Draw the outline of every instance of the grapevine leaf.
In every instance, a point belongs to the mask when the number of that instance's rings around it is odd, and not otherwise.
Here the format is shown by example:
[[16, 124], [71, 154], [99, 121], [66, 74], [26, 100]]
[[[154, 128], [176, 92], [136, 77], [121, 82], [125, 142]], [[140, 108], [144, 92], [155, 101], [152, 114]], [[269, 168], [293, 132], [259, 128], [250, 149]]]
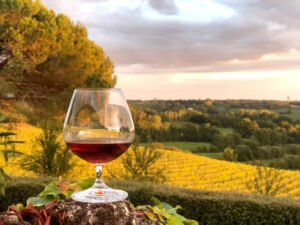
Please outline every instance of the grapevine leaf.
[[145, 215], [151, 220], [154, 220], [154, 214], [153, 213], [149, 211], [145, 211]]
[[162, 216], [161, 215], [157, 215], [160, 221], [164, 223], [165, 225], [166, 222]]
[[173, 208], [171, 205], [165, 202], [161, 202], [162, 207], [165, 208], [168, 212], [168, 210]]
[[178, 205], [174, 208], [172, 208], [167, 211], [169, 214], [176, 214], [178, 209], [182, 209], [182, 207]]
[[152, 197], [151, 199], [154, 203], [156, 206], [161, 206], [162, 205], [160, 201], [155, 197]]
[[38, 197], [43, 198], [52, 198], [51, 200], [55, 199], [53, 198], [58, 198], [60, 193], [60, 191], [55, 182], [51, 182], [50, 184], [46, 186], [44, 190], [38, 195]]
[[167, 220], [167, 225], [184, 225], [184, 224], [181, 218], [177, 215], [172, 215], [168, 221]]
[[154, 206], [153, 208], [153, 212], [156, 214], [160, 214], [162, 210], [162, 209], [157, 206]]
[[27, 205], [31, 204], [29, 203], [31, 202], [34, 207], [40, 207], [48, 204], [54, 199], [47, 198], [35, 197], [31, 197], [27, 199]]
[[78, 185], [82, 190], [86, 189], [90, 187], [94, 184], [95, 180], [95, 178], [93, 177], [89, 177], [89, 178], [79, 181], [71, 185], [76, 185], [74, 186]]
[[191, 225], [198, 225], [198, 222], [194, 220], [186, 219], [185, 221], [184, 219], [184, 224]]
[[64, 194], [66, 198], [70, 197], [72, 195], [73, 191], [71, 190], [67, 190]]

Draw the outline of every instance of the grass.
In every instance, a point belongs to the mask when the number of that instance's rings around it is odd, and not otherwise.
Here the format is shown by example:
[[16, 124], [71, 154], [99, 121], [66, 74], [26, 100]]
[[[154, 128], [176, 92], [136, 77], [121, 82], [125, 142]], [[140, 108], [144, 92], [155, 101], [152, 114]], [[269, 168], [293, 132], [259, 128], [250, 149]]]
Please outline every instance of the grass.
[[180, 128], [186, 125], [193, 125], [197, 127], [200, 125], [192, 122], [180, 121], [174, 121], [173, 120], [172, 125], [178, 128]]
[[233, 133], [233, 128], [227, 128], [221, 127], [217, 127], [217, 128], [223, 135], [227, 135], [228, 134]]
[[[284, 116], [288, 117], [296, 121], [299, 120], [300, 122], [300, 108], [291, 108], [285, 107], [287, 108], [283, 108], [275, 110], [277, 112]], [[291, 113], [288, 113], [289, 109]]]
[[162, 143], [166, 149], [168, 147], [174, 146], [182, 150], [193, 152], [197, 150], [198, 147], [202, 147], [207, 146], [205, 147], [210, 147], [210, 143], [206, 142], [177, 142], [173, 141], [175, 142], [164, 142]]
[[223, 159], [223, 152], [218, 152], [214, 153], [197, 153], [197, 155], [202, 156], [203, 156], [215, 159]]

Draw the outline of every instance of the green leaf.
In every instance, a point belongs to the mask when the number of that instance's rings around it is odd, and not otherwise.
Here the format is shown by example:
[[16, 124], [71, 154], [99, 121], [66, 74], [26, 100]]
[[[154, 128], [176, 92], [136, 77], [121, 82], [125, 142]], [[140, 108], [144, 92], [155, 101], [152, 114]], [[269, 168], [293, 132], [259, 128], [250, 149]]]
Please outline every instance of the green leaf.
[[48, 198], [35, 197], [31, 197], [27, 199], [27, 204], [28, 206], [31, 201], [33, 205], [35, 207], [40, 207], [48, 204], [54, 199]]
[[153, 213], [149, 211], [145, 211], [145, 215], [151, 220], [154, 220], [154, 214]]
[[154, 211], [152, 212], [158, 215], [162, 213], [162, 209], [157, 206], [154, 206], [152, 210]]
[[172, 208], [167, 211], [169, 214], [176, 214], [178, 209], [182, 209], [182, 207], [178, 205], [174, 208]]
[[55, 182], [51, 182], [50, 184], [46, 186], [44, 190], [38, 195], [38, 197], [43, 198], [47, 198], [51, 197], [52, 199], [57, 198], [59, 197], [60, 191]]
[[161, 202], [162, 207], [166, 209], [167, 210], [174, 208], [169, 204], [165, 202]]
[[186, 219], [185, 221], [184, 219], [184, 224], [193, 225], [198, 225], [198, 222], [194, 220]]
[[95, 180], [95, 178], [94, 177], [90, 177], [90, 178], [85, 179], [77, 182], [71, 185], [77, 185], [83, 190], [84, 190], [90, 187], [94, 184]]
[[151, 197], [151, 199], [154, 203], [154, 205], [159, 206], [161, 206], [162, 205], [160, 201], [155, 197]]
[[25, 207], [22, 203], [18, 203], [16, 206], [17, 209], [21, 210], [25, 209]]
[[168, 221], [167, 220], [167, 225], [184, 225], [184, 224], [181, 218], [177, 215], [172, 215]]
[[165, 225], [166, 222], [162, 216], [161, 215], [157, 215], [160, 221], [164, 223]]
[[71, 190], [67, 190], [64, 194], [66, 198], [70, 197], [72, 195], [73, 191]]

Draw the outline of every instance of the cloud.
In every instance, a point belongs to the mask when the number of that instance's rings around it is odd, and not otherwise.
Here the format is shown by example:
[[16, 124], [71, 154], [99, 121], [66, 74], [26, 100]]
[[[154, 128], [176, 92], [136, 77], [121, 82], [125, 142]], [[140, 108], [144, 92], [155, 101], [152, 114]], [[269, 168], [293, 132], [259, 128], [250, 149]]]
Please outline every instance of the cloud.
[[[115, 0], [85, 3], [85, 0], [72, 0], [72, 12], [68, 10], [70, 1], [54, 0], [44, 0], [43, 2], [61, 10], [80, 21], [88, 27], [90, 38], [103, 47], [115, 63], [118, 72], [137, 73], [154, 73], [191, 72], [195, 73], [210, 72], [259, 70], [294, 69], [300, 62], [300, 54], [296, 57], [277, 59], [262, 60], [263, 55], [289, 53], [293, 48], [296, 52], [300, 52], [300, 22], [298, 18], [300, 2], [291, 0], [287, 3], [281, 0], [267, 0], [249, 1], [221, 0], [210, 3], [221, 7], [219, 11], [214, 11], [214, 7], [208, 7], [206, 11], [207, 19], [202, 18], [203, 7], [207, 7], [202, 1], [188, 0], [165, 0], [131, 1], [131, 5], [127, 1], [123, 4]], [[224, 10], [230, 9], [233, 13], [228, 16]], [[223, 11], [226, 16], [221, 15]]]
[[148, 0], [148, 4], [151, 5], [149, 6], [161, 13], [166, 14], [177, 14], [179, 10], [176, 5], [174, 1], [175, 0]]

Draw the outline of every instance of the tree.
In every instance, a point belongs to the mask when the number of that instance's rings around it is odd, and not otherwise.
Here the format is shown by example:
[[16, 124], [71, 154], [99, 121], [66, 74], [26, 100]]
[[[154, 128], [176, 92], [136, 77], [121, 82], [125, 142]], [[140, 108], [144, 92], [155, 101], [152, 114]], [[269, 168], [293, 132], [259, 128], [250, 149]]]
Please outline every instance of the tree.
[[252, 151], [251, 152], [251, 148], [247, 145], [243, 144], [242, 145], [238, 145], [234, 150], [235, 154], [237, 155], [238, 161], [244, 162], [245, 161], [249, 161], [254, 159], [254, 155]]
[[58, 109], [56, 113], [61, 109], [65, 110], [64, 108], [69, 101], [72, 90], [77, 87], [113, 87], [116, 82], [116, 77], [114, 74], [114, 66], [110, 58], [106, 56], [102, 48], [89, 40], [86, 28], [80, 23], [75, 24], [66, 16], [62, 14], [56, 15], [54, 11], [49, 9], [42, 5], [40, 1], [26, 0], [11, 0], [7, 1], [0, 1], [0, 55], [4, 57], [0, 64], [0, 79], [5, 89], [1, 94], [0, 98], [8, 100], [12, 99], [16, 100], [29, 102], [38, 109], [42, 108], [46, 110], [47, 106], [54, 107], [48, 103], [55, 101]]
[[237, 155], [235, 152], [234, 154], [234, 150], [228, 147], [224, 149], [223, 158], [228, 161], [237, 161]]

